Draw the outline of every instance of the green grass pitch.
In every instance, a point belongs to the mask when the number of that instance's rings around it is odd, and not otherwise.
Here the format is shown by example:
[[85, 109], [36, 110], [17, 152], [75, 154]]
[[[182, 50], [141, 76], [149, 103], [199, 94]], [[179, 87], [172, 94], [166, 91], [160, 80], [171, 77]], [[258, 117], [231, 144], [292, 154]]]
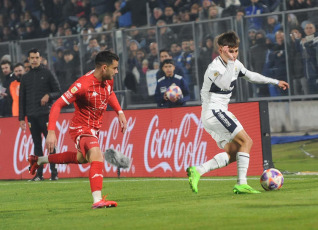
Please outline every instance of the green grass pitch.
[[[118, 207], [114, 208], [91, 210], [92, 199], [90, 192], [89, 182], [87, 178], [70, 179], [61, 179], [55, 182], [47, 180], [43, 182], [13, 181], [0, 181], [0, 229], [42, 229], [159, 229], [313, 229], [317, 229], [318, 223], [318, 175], [306, 175], [284, 174], [285, 182], [281, 190], [277, 191], [266, 192], [261, 188], [258, 177], [249, 177], [248, 181], [251, 186], [263, 193], [255, 194], [239, 195], [233, 194], [232, 189], [236, 181], [236, 177], [203, 177], [199, 183], [199, 194], [193, 194], [186, 178], [120, 178], [104, 178], [103, 193], [108, 195], [108, 199], [118, 201]], [[317, 164], [317, 158], [310, 158], [306, 156], [297, 148], [301, 143], [273, 146], [273, 158], [276, 167], [288, 171], [318, 171]], [[311, 143], [305, 148], [315, 155], [318, 148], [314, 148], [317, 143]]]

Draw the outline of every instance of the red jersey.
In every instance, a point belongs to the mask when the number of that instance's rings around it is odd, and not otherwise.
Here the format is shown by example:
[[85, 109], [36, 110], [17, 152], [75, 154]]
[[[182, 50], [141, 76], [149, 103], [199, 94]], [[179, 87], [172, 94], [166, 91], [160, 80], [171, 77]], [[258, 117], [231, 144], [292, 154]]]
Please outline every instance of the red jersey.
[[[87, 129], [91, 130], [92, 129], [98, 132], [102, 124], [103, 114], [106, 109], [108, 104], [117, 112], [121, 110], [121, 108], [119, 104], [116, 96], [113, 90], [113, 80], [98, 81], [94, 75], [94, 70], [89, 72], [85, 75], [81, 77], [73, 83], [70, 87], [52, 107], [49, 121], [48, 130], [55, 130], [55, 125], [60, 109], [56, 109], [56, 106], [60, 108], [64, 106], [69, 104], [74, 103], [75, 110], [74, 115], [71, 122], [70, 129], [79, 129], [83, 130]], [[62, 105], [63, 101], [67, 104]]]

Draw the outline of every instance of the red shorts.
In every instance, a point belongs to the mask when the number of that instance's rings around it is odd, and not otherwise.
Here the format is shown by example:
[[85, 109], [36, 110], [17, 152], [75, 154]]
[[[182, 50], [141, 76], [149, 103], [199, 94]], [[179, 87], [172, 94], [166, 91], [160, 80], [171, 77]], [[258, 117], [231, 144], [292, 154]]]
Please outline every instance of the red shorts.
[[82, 153], [85, 158], [86, 156], [87, 151], [88, 153], [88, 150], [94, 147], [100, 147], [98, 141], [98, 135], [99, 131], [92, 129], [79, 127], [77, 128], [70, 127], [70, 129], [69, 133], [75, 144], [76, 149]]

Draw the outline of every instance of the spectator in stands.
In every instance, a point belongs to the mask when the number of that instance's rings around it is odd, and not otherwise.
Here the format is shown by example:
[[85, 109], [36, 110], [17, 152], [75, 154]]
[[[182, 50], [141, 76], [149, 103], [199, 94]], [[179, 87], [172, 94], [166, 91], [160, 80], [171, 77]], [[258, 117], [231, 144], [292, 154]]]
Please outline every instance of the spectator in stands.
[[160, 20], [157, 22], [157, 26], [160, 27], [159, 32], [159, 47], [166, 49], [170, 47], [172, 43], [177, 41], [177, 36], [170, 28], [166, 26], [166, 22], [164, 20]]
[[91, 7], [94, 8], [95, 12], [97, 15], [101, 15], [105, 13], [111, 13], [115, 10], [114, 5], [114, 4], [116, 0], [90, 0]]
[[8, 25], [13, 31], [19, 23], [19, 20], [17, 12], [15, 9], [12, 9], [10, 12], [10, 17]]
[[85, 58], [86, 62], [87, 60], [91, 60], [92, 56], [92, 52], [100, 51], [100, 48], [99, 43], [96, 37], [91, 37], [89, 40], [89, 41], [86, 51]]
[[102, 23], [100, 22], [97, 14], [95, 13], [94, 13], [90, 15], [89, 22], [90, 20], [90, 25], [94, 28], [96, 32], [100, 32], [102, 30], [101, 26], [102, 28]]
[[[163, 61], [167, 59], [172, 59], [172, 57], [169, 51], [170, 50], [165, 49], [161, 49], [159, 53], [160, 60], [160, 64], [158, 72], [157, 71], [156, 76], [157, 80], [158, 80], [165, 75], [165, 74], [162, 68], [163, 64]], [[178, 75], [183, 76], [184, 74], [182, 70], [179, 66], [175, 66], [174, 73]]]
[[59, 25], [64, 20], [63, 15], [63, 9], [64, 3], [63, 5], [63, 0], [53, 0], [53, 5], [51, 11], [52, 12], [50, 18], [49, 16], [49, 20], [55, 24], [55, 25]]
[[[259, 30], [256, 32], [255, 39], [255, 43], [254, 45], [250, 47], [248, 55], [249, 58], [250, 68], [251, 71], [260, 73], [264, 75], [264, 70], [266, 58], [269, 51], [266, 42], [266, 34], [264, 30]], [[250, 87], [253, 89], [253, 93], [252, 91], [254, 97], [264, 97], [269, 96], [269, 90], [267, 85], [261, 84], [253, 84], [253, 87]]]
[[317, 53], [317, 38], [318, 34], [317, 34], [315, 25], [311, 22], [307, 22], [305, 25], [304, 33], [305, 31], [305, 37], [301, 39], [296, 39], [296, 49], [302, 53], [303, 62], [304, 66], [304, 73], [306, 78], [308, 82], [308, 89], [310, 94], [316, 94], [318, 91], [318, 76]]
[[236, 16], [237, 12], [237, 11], [241, 6], [241, 4], [239, 0], [228, 0], [230, 1], [225, 1], [225, 7], [223, 11], [222, 12], [221, 17], [225, 17]]
[[181, 45], [181, 52], [177, 59], [176, 65], [178, 65], [182, 70], [184, 74], [184, 76], [183, 76], [188, 85], [190, 84], [191, 80], [190, 71], [189, 73], [188, 67], [191, 62], [192, 58], [192, 53], [190, 47], [190, 39], [186, 38], [183, 38]]
[[300, 27], [295, 27], [290, 30], [290, 41], [288, 46], [289, 56], [289, 67], [290, 71], [289, 71], [291, 79], [293, 84], [292, 83], [293, 94], [296, 95], [306, 95], [309, 93], [308, 90], [308, 83], [306, 78], [304, 74], [304, 67], [302, 58], [302, 54], [301, 50], [297, 50], [296, 48], [296, 44], [297, 40], [301, 40], [302, 36], [301, 29]]
[[131, 1], [127, 1], [124, 7], [119, 10], [120, 11], [115, 14], [118, 16], [120, 16], [126, 13], [127, 12], [131, 12], [132, 25], [139, 27], [146, 25], [147, 25], [148, 20], [147, 19], [147, 11], [146, 4], [148, 0], [129, 0]]
[[[207, 22], [203, 24], [202, 23], [203, 29], [203, 34], [209, 34], [214, 37], [218, 35], [219, 34], [221, 30], [221, 26], [220, 22], [219, 22], [209, 21], [211, 22]], [[218, 19], [219, 18], [218, 7], [214, 4], [210, 6], [208, 10], [208, 20]]]
[[78, 22], [76, 26], [76, 31], [78, 34], [82, 32], [81, 31], [85, 28], [87, 28], [88, 22], [86, 17], [85, 16], [81, 16], [78, 20]]
[[[165, 74], [165, 76], [161, 77], [157, 82], [157, 84], [155, 92], [155, 99], [158, 106], [159, 107], [173, 107], [184, 106], [189, 99], [190, 99], [189, 94], [189, 90], [186, 82], [183, 77], [174, 73], [175, 67], [174, 63], [172, 59], [167, 59], [163, 61], [163, 63], [162, 68]], [[168, 88], [173, 85], [176, 85], [180, 87], [181, 90], [183, 95], [179, 97], [172, 99], [168, 99], [166, 92], [167, 92]]]
[[[270, 76], [275, 79], [279, 80], [287, 81], [286, 60], [286, 55], [284, 43], [284, 31], [280, 30], [276, 32], [275, 37], [276, 39], [276, 43], [271, 50], [268, 59], [268, 67], [270, 71]], [[286, 91], [282, 91], [277, 87], [273, 85], [267, 85], [269, 86], [269, 90], [270, 96], [280, 96], [287, 95]]]
[[25, 73], [29, 72], [30, 68], [30, 64], [28, 60], [26, 60], [23, 62]]
[[103, 18], [102, 24], [101, 31], [111, 31], [114, 27], [115, 29], [115, 25], [112, 19], [112, 15], [110, 13], [106, 13]]
[[20, 81], [22, 76], [26, 73], [25, 70], [24, 65], [21, 63], [17, 63], [13, 68], [13, 70], [16, 80], [15, 80], [11, 82], [9, 87], [10, 93], [12, 100], [12, 116], [19, 116], [19, 97]]
[[46, 38], [50, 36], [51, 32], [50, 29], [50, 25], [48, 21], [44, 20], [43, 19], [40, 23], [40, 28], [39, 32], [38, 37], [42, 38]]
[[113, 13], [113, 22], [115, 23], [116, 27], [117, 28], [126, 27], [130, 27], [132, 23], [131, 14], [129, 11], [123, 14], [120, 13], [120, 9], [124, 7], [126, 4], [126, 0], [121, 0], [123, 1], [117, 1], [114, 3], [115, 9], [115, 10]]
[[147, 32], [145, 39], [145, 47], [147, 52], [149, 51], [149, 47], [152, 42], [156, 42], [156, 29], [154, 28], [149, 28], [148, 30], [147, 28], [146, 34]]
[[164, 10], [164, 14], [163, 19], [167, 24], [172, 24], [173, 22], [173, 17], [175, 13], [173, 7], [171, 6], [166, 6]]
[[214, 39], [211, 35], [207, 35], [203, 40], [202, 42], [202, 46], [199, 51], [198, 64], [199, 85], [199, 88], [201, 88], [203, 83], [203, 79], [205, 71], [214, 58], [213, 59], [214, 46], [213, 41], [214, 43]]
[[[268, 12], [268, 8], [258, 0], [251, 0], [251, 4], [245, 8], [245, 15], [248, 16], [258, 15], [261, 14], [266, 13]], [[261, 17], [252, 17], [248, 19], [248, 24], [250, 27], [254, 27], [256, 30], [261, 29], [263, 21]]]
[[84, 59], [86, 60], [85, 63], [84, 72], [86, 73], [94, 69], [95, 65], [95, 58], [98, 53], [100, 50], [100, 48], [95, 48], [97, 47], [90, 49], [90, 51], [91, 52], [87, 53], [91, 55], [87, 58], [89, 59]]
[[190, 16], [189, 14], [190, 18], [190, 21], [198, 21], [199, 19], [199, 5], [197, 3], [193, 3], [195, 4], [191, 5], [190, 12]]
[[249, 48], [254, 45], [255, 45], [255, 42], [256, 38], [255, 40], [256, 32], [257, 31], [254, 27], [250, 27], [248, 30], [248, 41], [247, 39], [248, 45], [247, 43], [248, 47]]
[[200, 12], [199, 13], [199, 17], [200, 21], [205, 20], [207, 20], [209, 16], [209, 8], [212, 4], [210, 3], [213, 1], [209, 0], [202, 0], [202, 8]]
[[277, 31], [283, 28], [282, 27], [281, 23], [278, 20], [278, 16], [276, 15], [269, 15], [271, 16], [267, 16], [267, 20], [265, 26], [263, 28], [266, 33], [266, 37], [270, 40], [270, 42], [274, 44], [276, 40], [275, 37]]
[[9, 26], [4, 26], [2, 30], [2, 41], [4, 42], [11, 41], [16, 39], [16, 37], [13, 33]]
[[139, 29], [134, 25], [132, 25], [129, 31], [129, 34], [132, 40], [136, 40], [139, 44], [141, 47], [145, 47], [145, 38], [143, 34], [141, 33], [140, 29]]
[[37, 33], [35, 29], [35, 26], [33, 22], [28, 22], [24, 25], [26, 25], [26, 30], [25, 37], [23, 38], [28, 39], [33, 39], [37, 38]]
[[2, 108], [0, 108], [0, 116], [5, 117], [11, 117], [12, 115], [12, 99], [10, 95], [9, 87], [10, 85], [16, 78], [12, 72], [11, 62], [8, 60], [5, 59], [1, 61], [1, 69], [4, 76], [4, 80], [2, 86], [3, 88], [1, 93], [0, 91], [0, 96], [2, 97], [1, 102], [2, 100], [1, 104]]
[[149, 65], [149, 69], [154, 69], [153, 64], [154, 62], [158, 62], [158, 46], [157, 42], [152, 42], [149, 46], [150, 54], [149, 54], [147, 59], [148, 59], [149, 64], [147, 65]]
[[153, 10], [153, 14], [151, 15], [150, 24], [152, 25], [156, 25], [159, 20], [164, 20], [164, 17], [162, 9], [158, 7], [155, 7]]
[[84, 8], [81, 1], [75, 0], [68, 0], [63, 7], [63, 17], [64, 21], [71, 20], [74, 16], [78, 17], [83, 16], [85, 12], [84, 13]]
[[61, 70], [59, 73], [58, 78], [61, 88], [62, 93], [67, 91], [67, 90], [70, 86], [80, 75], [79, 62], [79, 58], [78, 54], [71, 50], [65, 50], [63, 54], [63, 62]]
[[181, 54], [181, 47], [179, 43], [177, 42], [175, 42], [171, 44], [170, 49], [170, 53], [172, 57], [173, 61], [174, 59], [175, 66], [177, 66], [182, 67], [178, 65], [177, 61], [179, 57]]
[[262, 3], [267, 6], [269, 12], [276, 12], [280, 10], [281, 2], [283, 1], [279, 0], [262, 0]]

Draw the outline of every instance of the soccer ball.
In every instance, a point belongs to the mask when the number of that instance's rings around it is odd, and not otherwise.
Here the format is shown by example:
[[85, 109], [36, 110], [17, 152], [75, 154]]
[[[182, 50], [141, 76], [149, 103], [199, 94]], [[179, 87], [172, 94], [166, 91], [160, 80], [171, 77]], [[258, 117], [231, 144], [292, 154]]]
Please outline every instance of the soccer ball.
[[179, 86], [175, 85], [171, 85], [166, 92], [166, 94], [169, 100], [175, 100], [173, 99], [180, 97], [181, 99], [182, 95], [182, 91]]
[[282, 186], [284, 182], [284, 178], [281, 172], [278, 170], [274, 168], [272, 168], [265, 170], [262, 174], [260, 180], [261, 185], [266, 191], [275, 190], [279, 190]]

